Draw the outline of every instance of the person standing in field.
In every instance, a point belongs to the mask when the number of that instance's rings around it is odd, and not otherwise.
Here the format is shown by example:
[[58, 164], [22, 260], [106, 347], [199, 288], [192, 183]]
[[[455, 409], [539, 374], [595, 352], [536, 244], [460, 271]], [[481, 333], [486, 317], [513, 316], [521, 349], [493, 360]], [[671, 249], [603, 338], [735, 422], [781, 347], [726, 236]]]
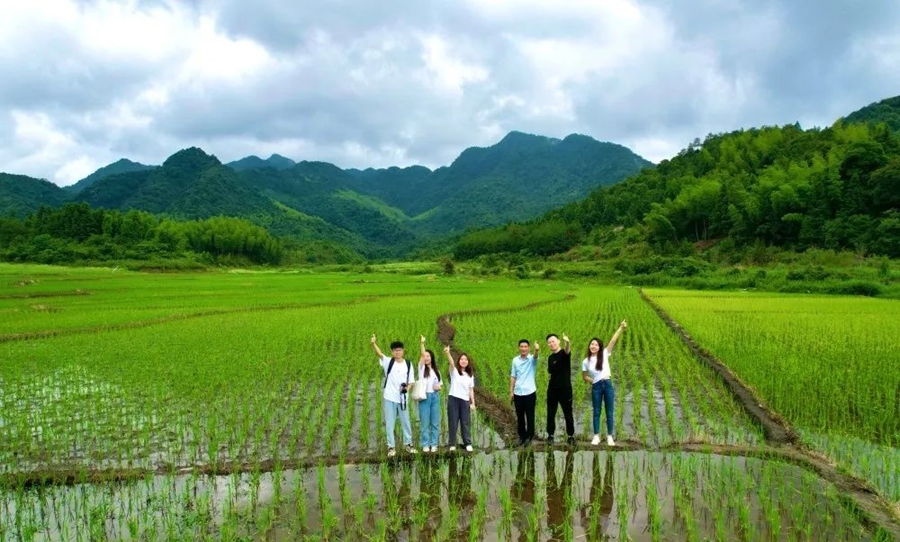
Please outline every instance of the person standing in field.
[[420, 444], [424, 452], [438, 452], [440, 415], [440, 396], [439, 392], [442, 386], [442, 379], [437, 367], [434, 352], [426, 348], [426, 337], [421, 335], [421, 356], [418, 368], [418, 378], [425, 381], [426, 399], [418, 402], [418, 407], [420, 426]]
[[534, 436], [535, 423], [536, 391], [535, 373], [539, 354], [539, 344], [535, 342], [533, 355], [530, 354], [531, 343], [526, 339], [521, 339], [518, 344], [519, 355], [512, 359], [510, 382], [510, 398], [515, 407], [519, 440], [518, 446], [524, 446], [530, 444]]
[[614, 446], [615, 442], [613, 438], [614, 422], [614, 407], [615, 393], [611, 378], [611, 373], [609, 361], [613, 350], [621, 334], [627, 327], [627, 323], [624, 319], [604, 349], [601, 339], [595, 337], [589, 342], [588, 355], [582, 362], [582, 379], [592, 386], [591, 391], [593, 411], [593, 428], [594, 434], [591, 444], [597, 446], [600, 442], [600, 421], [601, 407], [605, 404], [606, 413], [607, 445]]
[[448, 404], [448, 415], [450, 451], [456, 451], [456, 438], [458, 425], [461, 428], [463, 443], [467, 452], [473, 452], [471, 433], [471, 412], [476, 409], [474, 393], [474, 370], [473, 365], [467, 354], [461, 353], [455, 362], [448, 344], [444, 349], [449, 362], [450, 386]]
[[573, 393], [571, 381], [571, 345], [567, 334], [563, 335], [564, 347], [561, 347], [559, 337], [555, 334], [551, 334], [546, 337], [551, 353], [548, 357], [548, 372], [550, 376], [547, 393], [547, 443], [551, 446], [554, 442], [554, 436], [556, 425], [556, 416], [557, 408], [561, 406], [563, 411], [569, 445], [575, 445], [575, 430], [573, 412]]
[[372, 334], [371, 343], [378, 357], [384, 374], [383, 389], [383, 408], [388, 450], [388, 457], [396, 456], [395, 445], [395, 435], [396, 419], [400, 419], [406, 452], [414, 454], [418, 453], [412, 444], [412, 431], [407, 402], [407, 398], [410, 386], [413, 381], [413, 376], [411, 363], [404, 359], [404, 344], [399, 341], [392, 342], [390, 346], [392, 357], [385, 356], [377, 344], [376, 334]]

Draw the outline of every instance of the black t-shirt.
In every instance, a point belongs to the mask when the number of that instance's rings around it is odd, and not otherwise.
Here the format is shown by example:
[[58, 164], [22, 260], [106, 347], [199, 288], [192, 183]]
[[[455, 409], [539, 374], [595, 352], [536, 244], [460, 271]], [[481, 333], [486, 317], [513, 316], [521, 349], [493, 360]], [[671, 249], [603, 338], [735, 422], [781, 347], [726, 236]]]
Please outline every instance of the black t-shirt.
[[561, 348], [558, 352], [549, 354], [547, 365], [550, 377], [549, 388], [571, 388], [571, 353], [567, 352]]

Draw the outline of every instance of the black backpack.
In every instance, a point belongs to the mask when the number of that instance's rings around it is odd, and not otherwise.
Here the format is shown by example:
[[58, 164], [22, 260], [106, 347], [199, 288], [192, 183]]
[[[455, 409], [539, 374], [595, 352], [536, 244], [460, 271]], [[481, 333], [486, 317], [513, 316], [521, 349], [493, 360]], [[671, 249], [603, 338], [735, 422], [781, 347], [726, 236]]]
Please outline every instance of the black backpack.
[[[386, 388], [388, 377], [391, 371], [395, 361], [395, 359], [391, 358], [384, 377], [383, 389]], [[404, 361], [407, 365], [407, 373], [405, 382], [409, 383], [409, 377], [411, 369], [411, 363], [404, 359]]]

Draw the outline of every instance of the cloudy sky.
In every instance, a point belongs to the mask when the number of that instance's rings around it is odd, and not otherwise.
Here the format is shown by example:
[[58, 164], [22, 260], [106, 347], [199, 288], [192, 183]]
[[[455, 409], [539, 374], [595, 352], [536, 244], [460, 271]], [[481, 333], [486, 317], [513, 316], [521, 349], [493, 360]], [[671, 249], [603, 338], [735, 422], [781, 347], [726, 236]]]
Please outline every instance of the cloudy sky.
[[900, 3], [895, 0], [495, 0], [423, 0], [379, 2], [359, 0], [7, 0], [0, 18], [0, 170], [42, 177], [64, 186], [121, 157], [155, 165], [180, 148], [197, 145], [227, 162], [253, 153], [264, 157], [276, 152], [294, 159], [325, 160], [346, 167], [422, 164], [433, 167], [447, 164], [467, 146], [492, 144], [512, 129], [562, 138], [572, 132], [624, 144], [654, 162], [671, 156], [698, 136], [745, 127], [798, 122], [805, 126], [822, 126], [861, 106], [900, 93]]

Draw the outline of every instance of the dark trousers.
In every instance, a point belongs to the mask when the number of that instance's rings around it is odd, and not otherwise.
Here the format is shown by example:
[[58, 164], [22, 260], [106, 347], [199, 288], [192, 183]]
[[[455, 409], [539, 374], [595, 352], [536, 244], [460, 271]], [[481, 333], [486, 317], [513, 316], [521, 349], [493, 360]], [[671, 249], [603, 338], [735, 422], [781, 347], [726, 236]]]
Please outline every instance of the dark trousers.
[[448, 403], [449, 446], [456, 446], [457, 442], [456, 436], [458, 426], [461, 426], [463, 445], [467, 446], [472, 444], [471, 435], [471, 409], [468, 401], [450, 395]]
[[561, 406], [565, 417], [566, 431], [567, 435], [571, 437], [575, 435], [575, 430], [573, 412], [573, 392], [571, 387], [565, 388], [554, 388], [550, 387], [547, 393], [547, 431], [549, 438], [554, 435], [556, 427], [556, 419], [557, 407]]
[[535, 431], [536, 392], [524, 396], [514, 395], [514, 402], [517, 420], [518, 438], [522, 441], [533, 439]]

